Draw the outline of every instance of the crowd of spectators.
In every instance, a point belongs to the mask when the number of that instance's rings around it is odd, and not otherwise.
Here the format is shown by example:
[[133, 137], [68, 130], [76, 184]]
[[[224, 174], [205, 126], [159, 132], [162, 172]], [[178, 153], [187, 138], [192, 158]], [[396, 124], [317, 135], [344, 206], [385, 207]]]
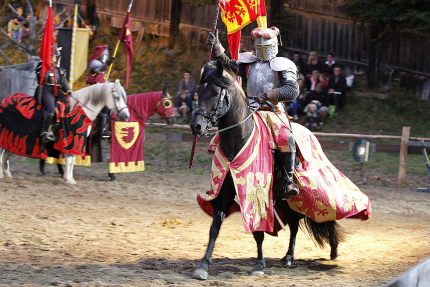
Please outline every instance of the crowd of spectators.
[[329, 115], [336, 119], [339, 110], [345, 103], [345, 94], [347, 87], [346, 78], [342, 74], [342, 67], [336, 62], [332, 53], [327, 53], [325, 63], [318, 59], [318, 55], [316, 51], [310, 52], [306, 62], [299, 51], [293, 53], [292, 61], [296, 64], [298, 72], [298, 82], [300, 90], [298, 98], [290, 103], [288, 103], [288, 110], [294, 121], [298, 121], [300, 113], [306, 114], [306, 126], [312, 129], [321, 129], [325, 118]]

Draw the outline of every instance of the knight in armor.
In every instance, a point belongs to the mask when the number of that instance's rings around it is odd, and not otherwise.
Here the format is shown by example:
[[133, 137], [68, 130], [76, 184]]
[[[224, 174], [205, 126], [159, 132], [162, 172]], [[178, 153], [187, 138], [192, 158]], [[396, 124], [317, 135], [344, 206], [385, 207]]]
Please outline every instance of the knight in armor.
[[[106, 71], [111, 64], [113, 63], [115, 58], [109, 58], [108, 45], [101, 45], [95, 47], [95, 52], [91, 58], [88, 65], [88, 71], [89, 73], [86, 79], [86, 84], [92, 85], [98, 83], [105, 83], [107, 79], [107, 73]], [[104, 107], [100, 113], [99, 113], [102, 119], [102, 137], [109, 137], [110, 133], [108, 130], [107, 116], [108, 112], [108, 108]]]
[[228, 64], [238, 68], [240, 76], [248, 81], [246, 86], [248, 101], [251, 106], [256, 103], [262, 104], [269, 101], [275, 108], [282, 122], [288, 129], [286, 139], [288, 142], [287, 147], [279, 148], [283, 164], [285, 179], [283, 188], [282, 199], [285, 200], [293, 197], [299, 194], [299, 190], [298, 185], [294, 184], [293, 177], [295, 166], [296, 148], [290, 124], [282, 102], [290, 102], [297, 98], [299, 94], [299, 87], [297, 81], [297, 69], [295, 63], [288, 59], [283, 57], [276, 57], [278, 53], [278, 41], [279, 29], [275, 27], [267, 29], [256, 28], [252, 31], [251, 36], [254, 41], [256, 54], [255, 56], [250, 52], [240, 53], [237, 61], [228, 58], [224, 52], [225, 51], [218, 39], [218, 31], [214, 34], [210, 32], [207, 39], [207, 44], [213, 46], [212, 56], [214, 60], [221, 60], [224, 64]]
[[[61, 56], [60, 48], [55, 47], [51, 62], [52, 62], [50, 72], [45, 72], [42, 87], [38, 86], [35, 93], [36, 97], [38, 103], [43, 105], [45, 109], [44, 113], [44, 117], [42, 125], [42, 129], [40, 134], [42, 143], [56, 140], [55, 136], [52, 130], [53, 121], [55, 116], [55, 106], [57, 97], [63, 97], [72, 93], [67, 80], [65, 70], [60, 68]], [[36, 68], [36, 72], [38, 81], [40, 84], [41, 71], [42, 63], [39, 63]], [[55, 85], [56, 86], [57, 94], [55, 91]]]

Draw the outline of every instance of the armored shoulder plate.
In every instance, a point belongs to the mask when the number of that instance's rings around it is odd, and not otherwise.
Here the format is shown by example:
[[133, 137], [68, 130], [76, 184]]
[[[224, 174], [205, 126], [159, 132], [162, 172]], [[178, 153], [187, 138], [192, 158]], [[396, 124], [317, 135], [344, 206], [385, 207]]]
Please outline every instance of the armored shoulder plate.
[[287, 70], [296, 69], [296, 65], [290, 60], [286, 58], [282, 57], [274, 57], [270, 62], [270, 67], [275, 71], [283, 71]]
[[97, 60], [93, 60], [89, 65], [88, 69], [91, 71], [92, 71], [104, 65], [105, 64], [100, 61], [96, 59]]
[[242, 52], [244, 53], [239, 53], [239, 55], [237, 63], [239, 64], [243, 63], [247, 64], [248, 63], [252, 63], [258, 61], [258, 58], [250, 52]]

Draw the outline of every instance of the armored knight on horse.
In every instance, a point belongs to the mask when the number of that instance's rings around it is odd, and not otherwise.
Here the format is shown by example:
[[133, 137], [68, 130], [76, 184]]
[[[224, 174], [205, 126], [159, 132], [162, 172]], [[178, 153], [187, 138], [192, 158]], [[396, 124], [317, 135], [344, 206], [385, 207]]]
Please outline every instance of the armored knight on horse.
[[224, 53], [225, 50], [218, 39], [218, 31], [214, 34], [210, 32], [207, 39], [207, 44], [213, 46], [213, 50], [212, 54], [214, 59], [238, 68], [239, 74], [242, 78], [247, 79], [247, 87], [246, 87], [248, 102], [252, 107], [256, 102], [262, 104], [268, 101], [275, 106], [277, 116], [272, 123], [278, 125], [281, 131], [275, 140], [281, 153], [284, 168], [285, 178], [283, 189], [283, 199], [289, 199], [299, 194], [299, 188], [294, 184], [293, 177], [295, 165], [296, 149], [289, 121], [282, 102], [287, 101], [292, 101], [298, 96], [297, 69], [294, 63], [289, 59], [282, 57], [275, 57], [278, 53], [278, 41], [279, 29], [275, 27], [268, 29], [257, 28], [252, 31], [251, 35], [255, 42], [256, 56], [249, 52], [239, 54], [238, 61], [230, 59]]
[[[86, 80], [86, 84], [93, 85], [97, 83], [103, 83], [107, 82], [108, 78], [106, 71], [110, 65], [114, 62], [115, 58], [109, 58], [108, 46], [106, 45], [95, 46], [95, 51], [89, 62], [88, 67], [88, 73]], [[102, 137], [109, 137], [110, 133], [108, 130], [109, 123], [108, 125], [107, 116], [108, 110], [105, 106], [100, 113], [102, 123], [101, 124], [101, 133]]]
[[[57, 97], [63, 98], [66, 95], [70, 95], [72, 91], [69, 86], [66, 76], [66, 71], [60, 68], [61, 56], [61, 48], [55, 47], [52, 57], [52, 62], [50, 71], [44, 74], [44, 78], [41, 86], [38, 86], [35, 93], [36, 94], [37, 102], [45, 107], [43, 122], [40, 135], [42, 144], [50, 141], [55, 141], [56, 139], [52, 129], [53, 122], [55, 114], [55, 106]], [[41, 83], [41, 78], [42, 62], [36, 66], [36, 71], [38, 83]]]

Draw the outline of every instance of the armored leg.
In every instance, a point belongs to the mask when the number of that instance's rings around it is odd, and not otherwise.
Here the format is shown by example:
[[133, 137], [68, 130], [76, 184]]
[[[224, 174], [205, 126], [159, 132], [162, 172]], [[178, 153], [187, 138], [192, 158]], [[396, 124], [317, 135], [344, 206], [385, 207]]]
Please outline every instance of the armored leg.
[[107, 115], [109, 111], [107, 107], [104, 107], [100, 113], [99, 113], [101, 117], [101, 136], [104, 138], [108, 138], [111, 136], [111, 132], [107, 129], [109, 129], [109, 123], [107, 119]]
[[54, 134], [53, 133], [51, 128], [54, 115], [53, 113], [49, 113], [44, 116], [44, 117], [42, 125], [42, 129], [40, 134], [42, 143], [45, 143], [49, 141], [55, 141], [56, 139]]
[[284, 152], [286, 153], [281, 153], [282, 162], [284, 167], [285, 177], [285, 179], [283, 187], [283, 191], [281, 196], [283, 201], [284, 200], [289, 199], [299, 194], [300, 192], [298, 186], [294, 183], [293, 178], [295, 166], [295, 157], [296, 153], [294, 152]]

